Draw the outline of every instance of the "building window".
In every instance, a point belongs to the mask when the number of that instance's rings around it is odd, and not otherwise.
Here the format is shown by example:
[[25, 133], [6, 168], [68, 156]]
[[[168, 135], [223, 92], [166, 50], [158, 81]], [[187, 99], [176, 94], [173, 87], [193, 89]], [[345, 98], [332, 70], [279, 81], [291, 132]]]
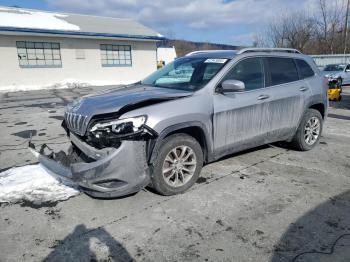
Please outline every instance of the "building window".
[[19, 63], [20, 67], [62, 67], [60, 48], [60, 43], [40, 42], [17, 41], [16, 43], [18, 55]]
[[114, 66], [131, 66], [132, 64], [131, 51], [131, 46], [129, 45], [118, 45], [106, 44], [102, 44], [100, 45], [101, 53], [101, 58], [102, 66], [107, 66], [105, 67]]

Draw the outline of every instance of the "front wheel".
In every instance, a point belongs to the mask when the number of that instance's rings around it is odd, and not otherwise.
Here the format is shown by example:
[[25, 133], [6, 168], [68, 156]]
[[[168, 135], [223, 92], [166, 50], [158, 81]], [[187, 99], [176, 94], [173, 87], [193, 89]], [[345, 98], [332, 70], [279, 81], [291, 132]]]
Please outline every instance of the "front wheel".
[[296, 132], [292, 141], [292, 146], [298, 150], [303, 151], [307, 151], [312, 149], [319, 141], [322, 132], [323, 124], [323, 119], [319, 111], [312, 109], [308, 109], [305, 113], [303, 118]]
[[192, 137], [186, 134], [176, 134], [165, 138], [160, 147], [160, 149], [156, 159], [151, 177], [152, 181], [152, 187], [159, 193], [163, 195], [173, 195], [182, 193], [189, 189], [194, 184], [198, 178], [203, 164], [203, 153], [200, 144]]

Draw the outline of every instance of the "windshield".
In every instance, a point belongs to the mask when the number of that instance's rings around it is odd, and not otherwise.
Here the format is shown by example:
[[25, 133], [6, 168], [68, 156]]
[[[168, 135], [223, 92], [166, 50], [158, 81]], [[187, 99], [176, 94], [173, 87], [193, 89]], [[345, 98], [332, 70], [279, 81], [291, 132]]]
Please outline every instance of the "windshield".
[[141, 84], [154, 86], [166, 88], [179, 89], [183, 90], [194, 91], [200, 89], [214, 77], [228, 61], [230, 59], [219, 59], [197, 58], [184, 57], [178, 59], [152, 74], [141, 82]]
[[345, 65], [327, 65], [324, 69], [324, 71], [343, 71], [345, 67]]

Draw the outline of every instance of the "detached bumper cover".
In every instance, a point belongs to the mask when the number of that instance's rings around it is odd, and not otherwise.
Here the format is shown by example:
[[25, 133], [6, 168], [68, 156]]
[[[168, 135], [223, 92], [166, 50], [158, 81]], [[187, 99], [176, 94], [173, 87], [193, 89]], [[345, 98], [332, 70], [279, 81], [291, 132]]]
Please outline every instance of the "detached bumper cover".
[[43, 166], [55, 174], [60, 178], [71, 181], [77, 184], [88, 194], [97, 197], [103, 197], [107, 198], [123, 196], [137, 192], [149, 184], [150, 179], [146, 156], [146, 141], [132, 141], [126, 140], [122, 142], [119, 148], [106, 148], [99, 150], [90, 146], [72, 134], [70, 137], [73, 144], [77, 147], [87, 156], [94, 161], [90, 162], [81, 162], [73, 163], [68, 166], [64, 165], [58, 161], [52, 155], [45, 155], [37, 152], [31, 142], [29, 148]]

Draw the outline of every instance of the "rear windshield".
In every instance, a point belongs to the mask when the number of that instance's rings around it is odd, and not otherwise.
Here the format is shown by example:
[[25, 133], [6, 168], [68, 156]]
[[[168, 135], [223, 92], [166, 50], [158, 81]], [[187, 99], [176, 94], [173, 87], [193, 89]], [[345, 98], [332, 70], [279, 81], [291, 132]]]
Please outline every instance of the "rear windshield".
[[206, 58], [184, 57], [178, 59], [152, 74], [141, 82], [141, 84], [146, 85], [150, 85], [163, 88], [179, 89], [189, 91], [193, 91], [197, 90], [201, 88], [213, 78], [224, 66], [230, 59]]

